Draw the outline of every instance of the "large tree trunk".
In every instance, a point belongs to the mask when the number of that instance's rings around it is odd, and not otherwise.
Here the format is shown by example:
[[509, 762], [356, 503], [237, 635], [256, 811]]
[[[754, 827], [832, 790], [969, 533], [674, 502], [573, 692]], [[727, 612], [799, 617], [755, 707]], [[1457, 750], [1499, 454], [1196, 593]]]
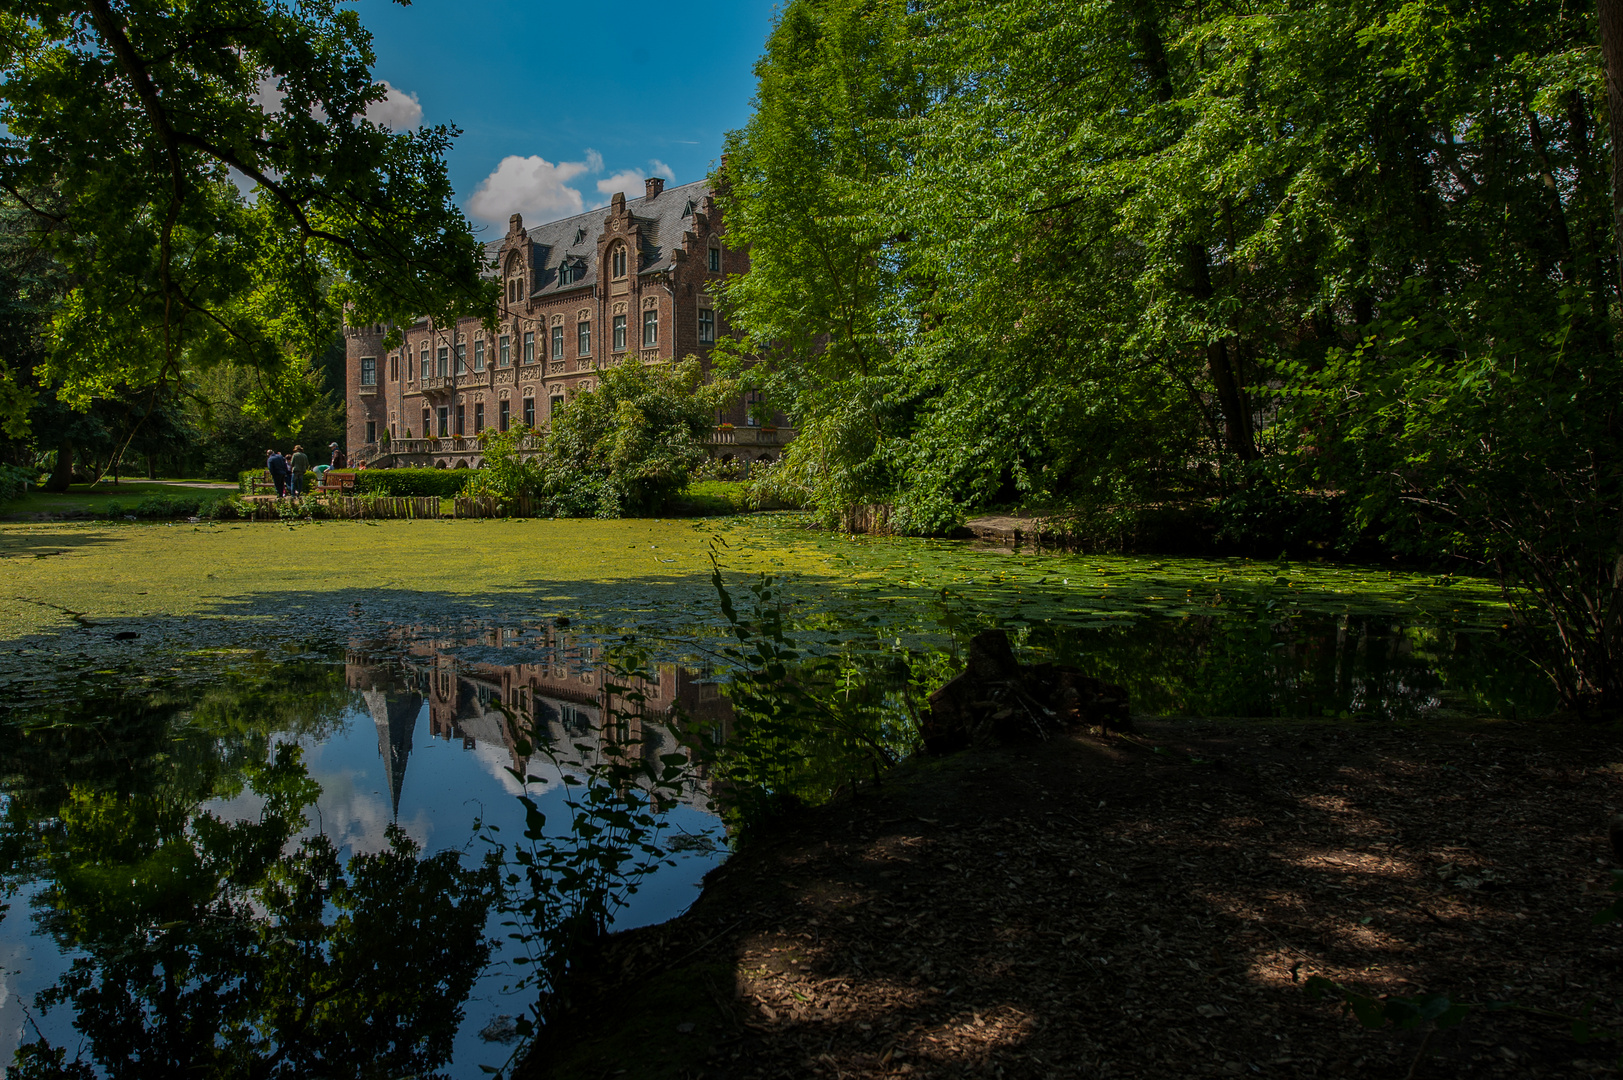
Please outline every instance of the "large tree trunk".
[[71, 439], [63, 439], [60, 443], [52, 472], [46, 484], [46, 489], [53, 492], [66, 492], [72, 482], [72, 470], [74, 454], [74, 447]]
[[[1619, 276], [1623, 278], [1623, 0], [1597, 0], [1598, 28], [1607, 89], [1607, 108], [1611, 155], [1611, 190], [1614, 224], [1614, 241], [1619, 260]], [[1620, 280], [1620, 291], [1623, 291], [1623, 280]]]

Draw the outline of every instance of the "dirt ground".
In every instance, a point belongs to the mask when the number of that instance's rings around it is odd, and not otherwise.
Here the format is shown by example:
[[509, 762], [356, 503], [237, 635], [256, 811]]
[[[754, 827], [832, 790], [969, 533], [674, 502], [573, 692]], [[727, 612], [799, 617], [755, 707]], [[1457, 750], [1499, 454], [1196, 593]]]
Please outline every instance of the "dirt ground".
[[1593, 925], [1612, 877], [1606, 823], [1623, 805], [1623, 753], [1614, 730], [1505, 723], [1443, 730], [1335, 723], [1156, 721], [1131, 738], [1070, 737], [1036, 746], [906, 764], [874, 789], [776, 823], [710, 876], [700, 902], [678, 921], [614, 937], [593, 979], [596, 995], [526, 1066], [532, 1077], [751, 1077], [1561, 1077], [1613, 1075], [1623, 1041], [1575, 1042], [1568, 1022], [1520, 1010], [1478, 1011], [1448, 1032], [1364, 1030], [1335, 1004], [1305, 994], [1306, 978], [1322, 974], [1372, 994], [1446, 993], [1458, 1001], [1501, 1001], [1571, 1015], [1593, 1002], [1592, 1024], [1623, 1030], [1623, 923]]

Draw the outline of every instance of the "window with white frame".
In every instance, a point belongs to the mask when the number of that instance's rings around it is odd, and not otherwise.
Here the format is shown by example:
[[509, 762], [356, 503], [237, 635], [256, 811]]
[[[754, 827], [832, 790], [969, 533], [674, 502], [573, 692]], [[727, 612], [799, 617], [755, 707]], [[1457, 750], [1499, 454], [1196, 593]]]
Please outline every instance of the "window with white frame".
[[715, 343], [715, 317], [714, 310], [710, 308], [699, 308], [698, 313], [698, 338], [701, 343]]
[[483, 339], [477, 339], [474, 344], [474, 372], [484, 372], [486, 367], [485, 354], [485, 343]]
[[564, 357], [564, 329], [562, 325], [558, 325], [551, 328], [552, 350], [552, 359], [561, 361]]
[[533, 332], [525, 332], [523, 336], [523, 362], [526, 364], [532, 364], [536, 362], [535, 341], [535, 333]]
[[449, 374], [448, 365], [448, 360], [449, 352], [447, 347], [441, 347], [437, 349], [437, 373], [440, 377], [444, 377]]
[[360, 368], [360, 386], [375, 386], [377, 381], [376, 358], [370, 357], [362, 357]]
[[510, 337], [507, 335], [501, 335], [498, 340], [498, 366], [504, 368], [511, 365], [511, 354]]
[[456, 368], [456, 374], [461, 375], [468, 373], [467, 360], [467, 348], [466, 343], [459, 343], [455, 346]]
[[421, 346], [420, 359], [421, 376], [423, 380], [427, 380], [431, 375], [430, 347], [425, 343]]
[[651, 309], [643, 311], [643, 325], [642, 344], [644, 348], [655, 347], [658, 343], [658, 313], [656, 309]]
[[623, 314], [613, 315], [612, 334], [612, 342], [614, 351], [619, 352], [624, 351], [627, 346], [627, 316]]
[[578, 348], [578, 356], [590, 356], [591, 348], [590, 321], [580, 321], [577, 328]]

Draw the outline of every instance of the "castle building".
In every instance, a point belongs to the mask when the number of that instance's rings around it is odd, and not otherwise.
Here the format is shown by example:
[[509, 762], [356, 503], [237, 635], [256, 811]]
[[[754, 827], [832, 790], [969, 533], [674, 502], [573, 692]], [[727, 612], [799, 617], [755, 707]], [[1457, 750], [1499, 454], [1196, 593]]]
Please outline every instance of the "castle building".
[[[633, 357], [646, 364], [698, 356], [708, 369], [710, 351], [726, 328], [713, 303], [716, 286], [727, 276], [748, 271], [748, 252], [729, 246], [708, 180], [666, 189], [661, 178], [649, 178], [643, 199], [628, 200], [617, 192], [609, 207], [528, 228], [514, 213], [505, 237], [486, 246], [503, 288], [498, 327], [491, 333], [476, 318], [441, 327], [425, 320], [404, 329], [404, 342], [392, 352], [383, 349], [384, 327], [347, 327], [347, 444], [351, 458], [374, 465], [476, 467], [481, 463], [477, 433], [489, 428], [504, 431], [519, 423], [544, 429], [553, 412], [574, 394], [595, 388], [600, 370]], [[710, 447], [714, 456], [747, 462], [775, 460], [793, 432], [773, 425], [759, 426], [744, 400], [719, 415]]]

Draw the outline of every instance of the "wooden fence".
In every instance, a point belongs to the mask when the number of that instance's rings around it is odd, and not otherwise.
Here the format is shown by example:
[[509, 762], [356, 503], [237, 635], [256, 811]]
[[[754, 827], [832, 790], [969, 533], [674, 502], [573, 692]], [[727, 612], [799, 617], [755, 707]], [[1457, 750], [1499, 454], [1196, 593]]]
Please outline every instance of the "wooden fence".
[[256, 499], [251, 501], [252, 513], [245, 518], [256, 521], [275, 521], [307, 518], [356, 520], [367, 519], [417, 519], [533, 517], [533, 503], [526, 497], [503, 505], [493, 496], [457, 496], [445, 503], [440, 497], [322, 496], [297, 500]]
[[495, 518], [516, 517], [525, 518], [533, 516], [531, 500], [527, 498], [521, 498], [503, 506], [495, 496], [458, 496], [453, 501], [453, 518]]

